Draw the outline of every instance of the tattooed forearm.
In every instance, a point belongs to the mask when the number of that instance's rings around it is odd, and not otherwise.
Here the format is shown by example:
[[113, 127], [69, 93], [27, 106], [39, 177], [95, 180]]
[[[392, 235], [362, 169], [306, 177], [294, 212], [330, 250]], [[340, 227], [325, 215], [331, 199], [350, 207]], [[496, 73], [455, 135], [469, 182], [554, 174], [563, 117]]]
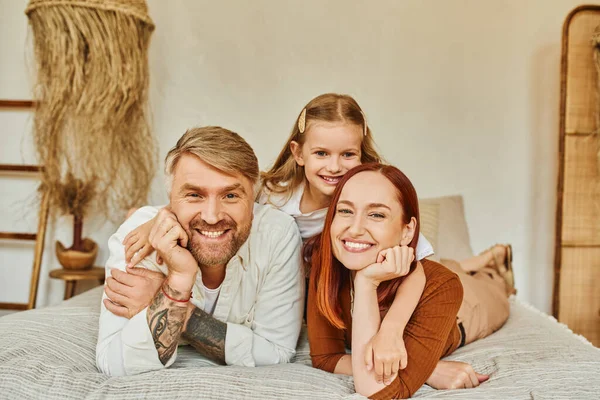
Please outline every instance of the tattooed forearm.
[[[159, 290], [149, 307], [147, 313], [147, 319], [154, 341], [155, 346], [158, 352], [159, 358], [163, 365], [167, 363], [176, 350], [184, 324], [187, 310], [187, 303], [178, 303], [171, 300], [165, 296], [162, 290]], [[171, 297], [176, 298], [182, 297], [180, 293], [174, 290], [165, 282], [162, 287]]]
[[225, 365], [225, 341], [227, 328], [227, 324], [218, 320], [199, 308], [195, 308], [187, 323], [187, 327], [183, 336], [198, 352], [206, 357]]

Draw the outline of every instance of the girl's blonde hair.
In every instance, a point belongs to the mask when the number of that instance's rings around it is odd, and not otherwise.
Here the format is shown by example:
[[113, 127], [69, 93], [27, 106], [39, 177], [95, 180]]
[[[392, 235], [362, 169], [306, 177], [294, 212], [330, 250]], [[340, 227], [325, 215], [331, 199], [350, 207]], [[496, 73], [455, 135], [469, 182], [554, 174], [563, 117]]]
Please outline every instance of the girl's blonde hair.
[[[364, 113], [356, 101], [350, 95], [327, 93], [314, 98], [306, 105], [298, 116], [294, 124], [288, 140], [270, 169], [260, 174], [262, 181], [258, 195], [264, 192], [271, 193], [291, 195], [294, 189], [302, 183], [304, 178], [304, 167], [298, 165], [293, 156], [290, 145], [293, 140], [301, 146], [304, 144], [306, 133], [315, 122], [333, 122], [357, 125], [362, 128], [363, 135], [361, 145], [361, 163], [381, 162], [382, 160], [375, 148], [371, 131], [367, 123]], [[299, 124], [300, 118], [304, 118], [304, 123]], [[303, 125], [302, 132], [299, 125]]]

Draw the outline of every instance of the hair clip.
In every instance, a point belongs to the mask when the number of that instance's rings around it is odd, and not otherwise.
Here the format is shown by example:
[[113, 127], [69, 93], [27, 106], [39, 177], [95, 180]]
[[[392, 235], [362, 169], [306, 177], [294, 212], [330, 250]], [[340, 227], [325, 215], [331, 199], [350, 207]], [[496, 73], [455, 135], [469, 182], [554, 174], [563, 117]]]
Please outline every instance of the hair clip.
[[300, 133], [304, 133], [305, 129], [306, 121], [306, 109], [305, 107], [302, 111], [298, 120], [298, 128], [300, 132]]
[[361, 114], [363, 117], [364, 124], [363, 129], [363, 134], [366, 138], [367, 132], [367, 122], [366, 117], [362, 110], [360, 110]]

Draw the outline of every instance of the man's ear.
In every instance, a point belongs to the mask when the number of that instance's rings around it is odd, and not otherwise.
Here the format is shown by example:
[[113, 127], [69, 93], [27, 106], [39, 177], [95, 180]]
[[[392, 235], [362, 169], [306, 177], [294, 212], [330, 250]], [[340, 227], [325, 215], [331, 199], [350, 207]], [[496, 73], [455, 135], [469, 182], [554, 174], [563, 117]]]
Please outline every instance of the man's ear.
[[290, 144], [290, 149], [293, 156], [296, 162], [299, 166], [304, 166], [304, 162], [302, 154], [302, 147], [299, 143], [295, 141], [291, 141]]
[[417, 222], [415, 217], [412, 217], [410, 221], [405, 227], [403, 230], [402, 237], [401, 242], [400, 240], [400, 245], [404, 246], [408, 246], [414, 238], [415, 232], [417, 226]]

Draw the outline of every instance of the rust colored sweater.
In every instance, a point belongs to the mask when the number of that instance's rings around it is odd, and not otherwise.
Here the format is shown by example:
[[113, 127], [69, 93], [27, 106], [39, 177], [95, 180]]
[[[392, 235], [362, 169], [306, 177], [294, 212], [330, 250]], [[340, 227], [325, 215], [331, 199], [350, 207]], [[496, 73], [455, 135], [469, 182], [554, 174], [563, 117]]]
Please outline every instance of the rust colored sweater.
[[[371, 395], [371, 399], [409, 398], [422, 386], [432, 373], [438, 361], [458, 348], [461, 338], [456, 319], [463, 297], [463, 288], [457, 275], [438, 263], [426, 259], [421, 261], [426, 277], [425, 288], [416, 309], [406, 327], [404, 334], [405, 347], [408, 354], [408, 364], [406, 369], [400, 371], [398, 376], [391, 384], [380, 391]], [[308, 334], [312, 363], [314, 367], [333, 373], [340, 358], [346, 354], [345, 348], [350, 347], [352, 334], [352, 320], [350, 306], [350, 285], [345, 285], [340, 292], [342, 312], [342, 318], [347, 329], [343, 330], [335, 328], [319, 311], [316, 305], [316, 293], [311, 282], [309, 286], [307, 312]]]

